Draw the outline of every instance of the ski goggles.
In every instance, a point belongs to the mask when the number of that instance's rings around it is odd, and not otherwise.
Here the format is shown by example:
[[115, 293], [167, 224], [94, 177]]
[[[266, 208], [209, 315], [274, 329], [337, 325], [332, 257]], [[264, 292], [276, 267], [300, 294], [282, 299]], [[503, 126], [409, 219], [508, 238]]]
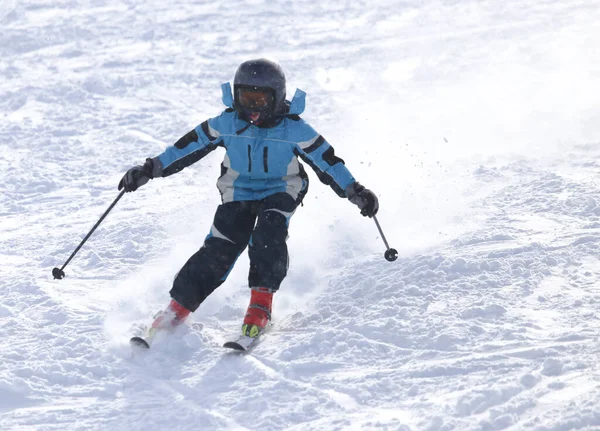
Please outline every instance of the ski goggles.
[[246, 88], [239, 88], [237, 96], [238, 102], [242, 108], [247, 110], [262, 111], [268, 110], [274, 106], [274, 100], [273, 91], [270, 89]]

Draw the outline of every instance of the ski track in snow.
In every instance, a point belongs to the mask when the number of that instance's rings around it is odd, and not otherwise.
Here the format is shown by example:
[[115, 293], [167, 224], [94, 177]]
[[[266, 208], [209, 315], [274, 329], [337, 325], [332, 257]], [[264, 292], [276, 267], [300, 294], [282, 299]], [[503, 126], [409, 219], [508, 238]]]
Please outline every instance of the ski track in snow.
[[[0, 429], [73, 430], [107, 429], [306, 430], [538, 430], [600, 429], [599, 309], [600, 303], [600, 160], [597, 93], [600, 4], [590, 1], [469, 1], [461, 2], [337, 1], [324, 3], [250, 0], [225, 3], [182, 2], [176, 6], [161, 1], [4, 1], [0, 7], [0, 261]], [[274, 325], [250, 356], [224, 352], [220, 345], [238, 331], [249, 295], [245, 285], [247, 258], [242, 258], [228, 280], [172, 338], [160, 340], [148, 354], [132, 353], [126, 342], [167, 302], [170, 280], [187, 257], [203, 242], [219, 198], [214, 184], [222, 154], [213, 155], [174, 177], [154, 181], [135, 194], [126, 195], [66, 269], [67, 279], [51, 280], [51, 268], [61, 265], [117, 194], [116, 184], [127, 168], [155, 155], [201, 121], [221, 110], [219, 84], [230, 79], [240, 61], [262, 55], [279, 58], [289, 78], [288, 92], [299, 86], [309, 92], [306, 118], [331, 141], [357, 178], [381, 195], [381, 222], [390, 241], [402, 254], [393, 264], [384, 261], [374, 227], [314, 178], [306, 204], [291, 221], [291, 271], [275, 301]]]

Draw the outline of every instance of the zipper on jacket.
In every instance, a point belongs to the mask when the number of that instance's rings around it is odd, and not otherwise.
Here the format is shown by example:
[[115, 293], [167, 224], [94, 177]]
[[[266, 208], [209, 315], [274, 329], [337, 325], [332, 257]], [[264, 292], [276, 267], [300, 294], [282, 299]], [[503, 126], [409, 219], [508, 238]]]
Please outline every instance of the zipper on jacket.
[[251, 147], [252, 146], [248, 145], [248, 171], [251, 172], [252, 170], [252, 160]]
[[263, 156], [264, 172], [267, 173], [268, 173], [268, 147], [265, 146], [263, 152]]

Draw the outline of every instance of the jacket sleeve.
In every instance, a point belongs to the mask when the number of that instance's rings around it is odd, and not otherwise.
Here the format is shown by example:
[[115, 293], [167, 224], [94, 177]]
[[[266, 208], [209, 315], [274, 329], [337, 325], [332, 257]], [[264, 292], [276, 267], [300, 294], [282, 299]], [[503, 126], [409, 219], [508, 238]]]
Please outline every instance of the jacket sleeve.
[[307, 140], [303, 140], [296, 143], [295, 153], [314, 170], [321, 182], [329, 186], [341, 197], [347, 197], [346, 190], [355, 180], [351, 173], [346, 167], [343, 160], [335, 155], [334, 148], [319, 134], [304, 122], [304, 135], [313, 135]]
[[162, 178], [178, 172], [203, 158], [219, 146], [223, 146], [218, 127], [221, 115], [205, 121], [182, 137], [173, 145], [168, 148], [161, 154], [154, 159], [159, 161], [162, 169]]

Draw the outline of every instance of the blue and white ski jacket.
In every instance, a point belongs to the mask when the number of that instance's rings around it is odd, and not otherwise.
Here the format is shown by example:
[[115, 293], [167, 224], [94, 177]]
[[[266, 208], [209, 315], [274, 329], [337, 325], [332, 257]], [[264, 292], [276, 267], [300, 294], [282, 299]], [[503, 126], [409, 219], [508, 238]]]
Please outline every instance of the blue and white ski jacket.
[[333, 147], [318, 133], [298, 116], [304, 111], [306, 94], [298, 89], [292, 100], [288, 115], [278, 124], [271, 128], [261, 128], [239, 119], [237, 113], [233, 108], [233, 98], [230, 84], [225, 82], [222, 86], [223, 102], [228, 108], [218, 116], [204, 121], [157, 157], [161, 164], [163, 177], [171, 175], [196, 162], [218, 147], [224, 147], [226, 152], [217, 186], [221, 194], [223, 203], [234, 201], [260, 200], [275, 193], [286, 192], [296, 199], [302, 198], [308, 186], [308, 178], [298, 160], [298, 156], [313, 168], [320, 180], [331, 187], [341, 197], [346, 197], [346, 190], [355, 180], [344, 164], [343, 160], [335, 156]]

